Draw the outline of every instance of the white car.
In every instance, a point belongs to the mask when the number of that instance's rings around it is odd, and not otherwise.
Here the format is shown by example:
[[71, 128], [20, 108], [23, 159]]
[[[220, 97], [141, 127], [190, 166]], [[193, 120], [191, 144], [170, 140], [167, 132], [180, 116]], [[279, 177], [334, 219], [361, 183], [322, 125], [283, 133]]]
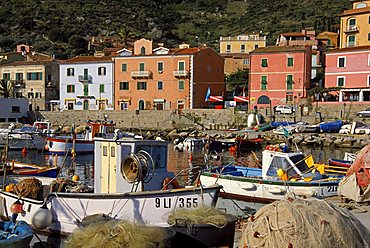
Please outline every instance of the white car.
[[275, 112], [276, 112], [284, 114], [293, 114], [295, 111], [295, 109], [289, 106], [285, 105], [278, 105], [277, 107], [276, 105]]

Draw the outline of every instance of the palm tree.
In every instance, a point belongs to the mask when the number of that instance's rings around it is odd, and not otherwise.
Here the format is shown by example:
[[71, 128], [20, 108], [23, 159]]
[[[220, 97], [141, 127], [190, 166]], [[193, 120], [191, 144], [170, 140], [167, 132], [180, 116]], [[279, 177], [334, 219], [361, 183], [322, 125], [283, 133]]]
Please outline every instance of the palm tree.
[[4, 97], [5, 98], [9, 98], [12, 94], [13, 90], [13, 86], [10, 81], [2, 79], [1, 81], [0, 79], [0, 95]]
[[128, 27], [125, 23], [120, 29], [118, 33], [121, 39], [122, 44], [123, 43], [125, 47], [127, 47], [128, 41], [129, 39], [134, 38], [134, 34], [130, 27]]

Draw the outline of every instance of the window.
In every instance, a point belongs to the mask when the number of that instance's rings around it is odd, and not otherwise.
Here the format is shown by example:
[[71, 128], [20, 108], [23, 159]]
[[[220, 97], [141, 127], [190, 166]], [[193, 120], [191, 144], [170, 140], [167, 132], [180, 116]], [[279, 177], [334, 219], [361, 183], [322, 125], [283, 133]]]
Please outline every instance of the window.
[[99, 87], [99, 93], [104, 93], [105, 91], [105, 86], [104, 88], [105, 85], [104, 84], [100, 84]]
[[368, 33], [368, 41], [370, 41], [370, 33]]
[[67, 76], [74, 76], [74, 68], [67, 68]]
[[184, 80], [180, 80], [179, 82], [178, 80], [178, 89], [180, 90], [184, 90], [185, 88], [185, 81]]
[[338, 57], [338, 62], [337, 67], [346, 67], [346, 57]]
[[115, 157], [115, 146], [112, 146], [111, 149], [111, 157]]
[[3, 73], [3, 80], [5, 81], [9, 81], [10, 79], [10, 73]]
[[145, 63], [139, 63], [139, 71], [144, 71], [145, 69]]
[[28, 92], [28, 97], [29, 99], [34, 98], [34, 92]]
[[12, 106], [12, 113], [20, 113], [20, 106]]
[[351, 19], [350, 18], [349, 23], [348, 25], [350, 29], [356, 25], [356, 19]]
[[145, 82], [137, 82], [137, 90], [146, 90], [147, 88], [147, 83]]
[[178, 70], [180, 71], [184, 71], [185, 69], [185, 62], [183, 61], [179, 61], [178, 64]]
[[163, 72], [163, 62], [158, 62], [157, 65], [157, 71], [159, 72]]
[[293, 101], [293, 94], [287, 94], [286, 97], [286, 102], [288, 103], [292, 103]]
[[120, 90], [129, 90], [129, 82], [120, 82]]
[[231, 45], [229, 44], [227, 45], [226, 46], [226, 52], [231, 52]]
[[122, 72], [126, 72], [127, 70], [127, 64], [122, 64], [121, 66], [121, 70]]
[[293, 75], [287, 75], [286, 78], [286, 85], [287, 83], [286, 89], [288, 90], [292, 90], [293, 88]]
[[368, 75], [368, 78], [367, 85], [370, 86], [370, 75]]
[[258, 44], [255, 44], [254, 47], [254, 49], [257, 49], [259, 47]]
[[349, 36], [348, 37], [348, 42], [347, 47], [351, 47], [355, 46], [355, 36], [353, 35]]
[[249, 59], [243, 59], [243, 65], [249, 65]]
[[145, 108], [145, 104], [144, 100], [139, 100], [139, 110], [144, 110]]
[[267, 90], [267, 76], [261, 76], [261, 90]]
[[157, 84], [157, 89], [159, 90], [163, 90], [163, 81], [158, 81]]
[[294, 62], [293, 58], [288, 58], [287, 62], [287, 66], [290, 67], [294, 66], [293, 65], [293, 60]]
[[268, 60], [266, 59], [262, 59], [261, 62], [261, 66], [263, 67], [267, 67], [268, 65]]
[[84, 92], [84, 96], [88, 96], [89, 92], [89, 88], [88, 87], [89, 85], [88, 84], [84, 84], [83, 91]]
[[23, 73], [16, 73], [15, 77], [16, 75], [16, 80], [19, 81], [23, 80]]
[[37, 99], [41, 99], [42, 97], [41, 92], [36, 92], [35, 95], [36, 100]]
[[98, 67], [98, 75], [106, 75], [106, 67]]
[[32, 73], [27, 73], [27, 80], [42, 80], [42, 73], [40, 72], [36, 72]]
[[107, 156], [108, 154], [108, 147], [107, 146], [103, 146], [103, 156]]
[[74, 93], [75, 91], [75, 85], [67, 85], [67, 93]]
[[145, 55], [146, 50], [144, 46], [142, 47], [141, 48], [140, 53], [141, 55]]
[[368, 66], [370, 66], [370, 53], [368, 56]]
[[337, 86], [340, 87], [344, 87], [345, 85], [345, 77], [337, 77]]
[[242, 44], [240, 49], [242, 54], [243, 53], [245, 52], [245, 46], [246, 45]]

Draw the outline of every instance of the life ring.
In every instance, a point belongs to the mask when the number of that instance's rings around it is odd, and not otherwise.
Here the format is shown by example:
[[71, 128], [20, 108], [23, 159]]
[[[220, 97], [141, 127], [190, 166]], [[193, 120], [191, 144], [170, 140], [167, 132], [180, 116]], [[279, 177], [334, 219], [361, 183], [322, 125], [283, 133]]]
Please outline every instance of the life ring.
[[165, 178], [163, 182], [162, 189], [165, 190], [169, 189], [169, 185], [171, 185], [171, 187], [175, 189], [180, 188], [180, 186], [176, 179], [174, 178], [169, 177]]
[[279, 148], [275, 146], [267, 145], [269, 146], [266, 146], [265, 150], [266, 148], [266, 150], [275, 151], [279, 151]]

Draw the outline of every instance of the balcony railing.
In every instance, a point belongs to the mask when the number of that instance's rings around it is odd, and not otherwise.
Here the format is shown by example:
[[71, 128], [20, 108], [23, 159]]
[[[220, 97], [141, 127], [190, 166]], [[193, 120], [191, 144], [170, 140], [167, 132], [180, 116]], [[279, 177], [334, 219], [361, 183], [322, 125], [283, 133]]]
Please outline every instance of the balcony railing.
[[348, 33], [353, 32], [359, 32], [359, 27], [357, 26], [346, 26], [344, 30], [344, 32]]
[[178, 71], [174, 71], [173, 74], [175, 77], [188, 77], [189, 73], [187, 70], [176, 70]]
[[78, 81], [80, 82], [87, 83], [91, 83], [92, 81], [92, 76], [90, 75], [79, 75], [78, 77]]
[[132, 71], [131, 73], [131, 77], [134, 78], [147, 78], [151, 77], [152, 73], [151, 71]]
[[243, 36], [227, 37], [220, 37], [220, 41], [264, 41], [266, 40], [266, 36], [250, 35], [252, 36], [245, 35], [247, 36]]

